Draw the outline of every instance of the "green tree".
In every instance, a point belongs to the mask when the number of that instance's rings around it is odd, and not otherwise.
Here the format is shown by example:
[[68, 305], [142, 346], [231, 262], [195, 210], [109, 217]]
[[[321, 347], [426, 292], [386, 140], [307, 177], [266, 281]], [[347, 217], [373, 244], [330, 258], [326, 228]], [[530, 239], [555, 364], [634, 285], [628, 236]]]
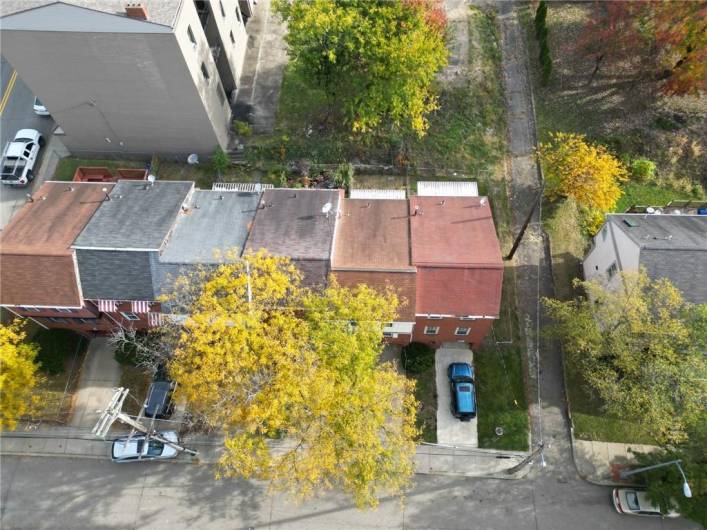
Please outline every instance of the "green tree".
[[12, 430], [16, 427], [17, 421], [31, 409], [33, 391], [41, 377], [37, 374], [38, 366], [35, 361], [38, 351], [38, 345], [25, 341], [26, 335], [19, 320], [15, 321], [9, 325], [0, 325], [0, 365], [2, 369], [0, 373], [0, 431], [8, 429]]
[[607, 412], [642, 424], [661, 443], [676, 443], [685, 439], [688, 427], [693, 424], [704, 407], [704, 400], [707, 393], [707, 360], [703, 354], [707, 352], [705, 306], [693, 306], [683, 300], [682, 293], [666, 279], [651, 281], [645, 272], [621, 275], [619, 287], [611, 289], [597, 281], [577, 282], [585, 290], [587, 297], [565, 302], [545, 298], [544, 304], [553, 322], [549, 332], [562, 340], [569, 360], [591, 390], [601, 398]]
[[224, 263], [215, 269], [180, 279], [174, 297], [178, 306], [191, 299], [188, 315], [178, 339], [170, 371], [191, 410], [213, 427], [224, 430], [226, 451], [220, 462], [220, 474], [267, 480], [275, 487], [306, 497], [335, 486], [352, 495], [359, 506], [375, 505], [381, 493], [402, 493], [413, 475], [416, 403], [412, 383], [379, 359], [383, 344], [382, 323], [394, 320], [398, 301], [392, 293], [379, 294], [364, 285], [352, 290], [333, 285], [322, 292], [311, 292], [301, 287], [299, 273], [288, 259], [259, 253]]
[[663, 510], [676, 509], [685, 517], [694, 520], [707, 528], [707, 413], [703, 413], [688, 429], [687, 438], [682, 442], [673, 446], [667, 446], [656, 452], [648, 453], [634, 453], [639, 466], [647, 466], [680, 459], [684, 471], [691, 489], [692, 497], [687, 499], [683, 493], [683, 477], [675, 466], [666, 467], [646, 472], [635, 477], [645, 485], [649, 499], [661, 506]]
[[407, 0], [276, 0], [275, 8], [288, 25], [287, 43], [290, 55], [303, 79], [314, 87], [322, 89], [328, 98], [330, 109], [339, 112], [347, 127], [356, 132], [367, 133], [384, 125], [413, 130], [422, 136], [428, 126], [426, 115], [437, 107], [437, 98], [433, 86], [436, 74], [447, 62], [443, 19], [430, 1]]

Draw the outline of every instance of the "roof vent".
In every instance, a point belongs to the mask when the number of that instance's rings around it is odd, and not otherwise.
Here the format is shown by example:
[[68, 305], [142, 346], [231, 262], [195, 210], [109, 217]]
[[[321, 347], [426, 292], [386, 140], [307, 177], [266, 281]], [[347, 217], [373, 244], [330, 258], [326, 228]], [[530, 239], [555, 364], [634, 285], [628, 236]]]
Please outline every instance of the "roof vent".
[[128, 17], [141, 20], [148, 20], [148, 13], [146, 7], [141, 4], [137, 3], [135, 4], [127, 4], [125, 8], [125, 12]]

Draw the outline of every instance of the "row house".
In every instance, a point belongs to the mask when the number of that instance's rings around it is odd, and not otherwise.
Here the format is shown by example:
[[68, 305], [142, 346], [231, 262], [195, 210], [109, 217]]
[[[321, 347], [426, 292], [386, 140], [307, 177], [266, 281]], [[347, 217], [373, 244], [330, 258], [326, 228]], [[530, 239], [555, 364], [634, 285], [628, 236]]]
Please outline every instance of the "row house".
[[[381, 291], [392, 288], [400, 300], [397, 321], [383, 323], [386, 340], [402, 345], [416, 340], [436, 346], [451, 340], [480, 345], [499, 313], [503, 266], [488, 199], [475, 196], [418, 196], [408, 199], [344, 198], [344, 190], [276, 189], [252, 192], [197, 190], [192, 182], [148, 182], [120, 181], [112, 187], [104, 184], [46, 183], [2, 234], [0, 253], [3, 267], [1, 304], [48, 327], [68, 327], [87, 334], [104, 334], [117, 326], [145, 329], [159, 324], [164, 313], [175, 312], [159, 303], [162, 295], [170, 291], [175, 278], [199, 267], [219, 265], [227, 251], [236, 256], [265, 249], [272, 254], [289, 257], [302, 273], [304, 285], [315, 289], [325, 286], [334, 278], [340, 285], [352, 287], [363, 283]], [[53, 301], [37, 298], [37, 291], [50, 295], [51, 290], [33, 288], [46, 282], [66, 292], [64, 298], [56, 294]], [[73, 283], [57, 281], [51, 277], [63, 268], [47, 266], [60, 253], [66, 265], [63, 275]], [[70, 318], [35, 312], [33, 307], [80, 311]], [[21, 241], [32, 267], [15, 265]], [[31, 231], [26, 226], [61, 226], [62, 230]], [[26, 281], [17, 281], [11, 275], [12, 268], [21, 268]]]

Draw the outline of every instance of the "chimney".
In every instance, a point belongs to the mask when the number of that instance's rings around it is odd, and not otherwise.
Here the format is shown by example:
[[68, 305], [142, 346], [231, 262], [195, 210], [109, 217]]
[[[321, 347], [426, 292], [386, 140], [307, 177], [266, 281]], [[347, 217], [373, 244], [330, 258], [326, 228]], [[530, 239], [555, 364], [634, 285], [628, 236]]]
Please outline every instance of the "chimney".
[[142, 20], [148, 20], [148, 13], [146, 7], [143, 5], [138, 3], [134, 4], [126, 4], [125, 11], [127, 16], [131, 18]]

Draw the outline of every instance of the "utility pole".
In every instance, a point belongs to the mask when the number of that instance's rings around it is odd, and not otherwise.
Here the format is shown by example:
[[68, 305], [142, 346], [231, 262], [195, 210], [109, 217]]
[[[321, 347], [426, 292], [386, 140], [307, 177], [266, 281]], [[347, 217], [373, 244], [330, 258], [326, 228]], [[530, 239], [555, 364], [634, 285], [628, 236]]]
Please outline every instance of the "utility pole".
[[178, 451], [187, 453], [193, 456], [198, 455], [197, 451], [186, 448], [162, 436], [151, 427], [144, 426], [141, 422], [122, 412], [122, 405], [129, 393], [129, 389], [121, 387], [117, 389], [107, 408], [102, 413], [98, 421], [91, 432], [104, 440], [111, 426], [116, 420], [130, 426], [135, 430], [144, 433], [149, 437], [173, 448]]
[[544, 190], [544, 186], [542, 186], [539, 191], [531, 209], [526, 218], [518, 234], [508, 255], [503, 259], [507, 261], [512, 260], [516, 251], [533, 216], [537, 208], [540, 204]]
[[674, 460], [649, 466], [639, 468], [632, 470], [622, 470], [619, 475], [620, 479], [624, 480], [633, 475], [647, 471], [674, 465], [678, 468], [683, 480], [683, 493], [685, 497], [690, 498], [693, 496], [685, 474], [680, 464], [683, 461], [680, 459]]
[[524, 459], [521, 462], [514, 466], [505, 470], [506, 473], [510, 475], [520, 470], [531, 462], [533, 458], [542, 452], [544, 448], [544, 443], [540, 443], [536, 449], [534, 450]]

